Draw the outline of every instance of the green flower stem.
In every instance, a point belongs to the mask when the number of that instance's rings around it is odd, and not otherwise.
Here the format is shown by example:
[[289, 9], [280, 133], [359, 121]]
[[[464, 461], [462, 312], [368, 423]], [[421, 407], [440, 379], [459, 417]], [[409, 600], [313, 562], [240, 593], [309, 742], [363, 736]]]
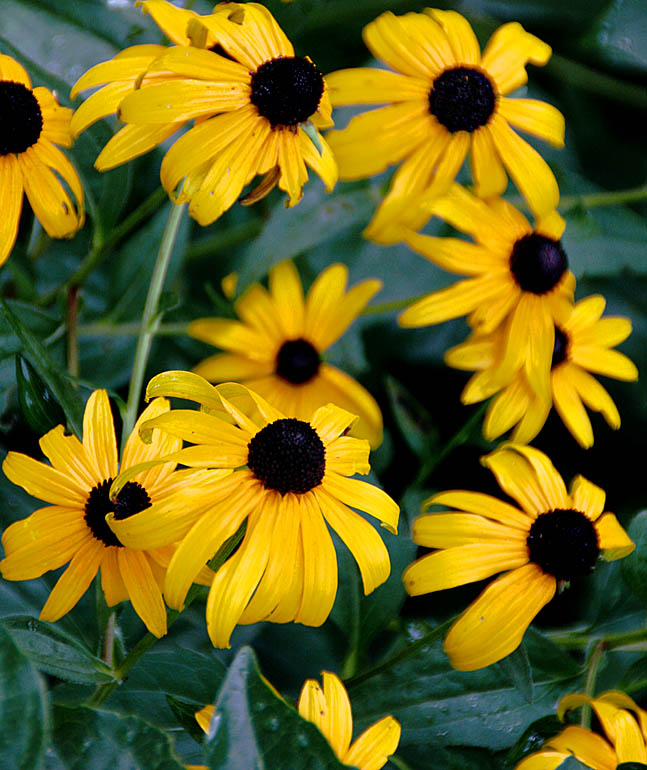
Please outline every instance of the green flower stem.
[[79, 376], [79, 359], [78, 336], [77, 320], [78, 302], [78, 287], [72, 286], [68, 288], [67, 297], [67, 366], [69, 374], [75, 378]]
[[122, 438], [125, 441], [132, 431], [136, 420], [146, 367], [153, 339], [162, 320], [158, 312], [158, 305], [173, 250], [186, 204], [171, 204], [172, 208], [162, 237], [144, 308], [129, 386], [127, 406], [124, 418]]
[[599, 207], [606, 207], [647, 200], [647, 184], [639, 187], [613, 191], [608, 191], [583, 195], [577, 195], [563, 196], [560, 201], [558, 208], [562, 212], [577, 208], [589, 209]]
[[[85, 705], [92, 707], [96, 707], [102, 704], [126, 677], [143, 655], [157, 642], [158, 638], [148, 631], [132, 649], [117, 668], [113, 670], [114, 680], [98, 686]], [[199, 596], [204, 592], [203, 587], [194, 584], [188, 592], [185, 602], [185, 610]], [[170, 610], [167, 614], [167, 626], [169, 629], [180, 616], [182, 611]]]
[[112, 229], [105, 239], [94, 243], [87, 255], [77, 269], [66, 281], [63, 285], [56, 288], [41, 297], [38, 304], [42, 306], [51, 304], [61, 291], [74, 287], [82, 286], [88, 277], [120, 240], [130, 233], [137, 225], [156, 211], [166, 196], [165, 190], [159, 187], [146, 199], [127, 217], [118, 225]]
[[635, 651], [647, 649], [647, 628], [638, 629], [638, 630], [605, 636], [598, 636], [582, 633], [555, 633], [550, 635], [551, 640], [560, 645], [568, 649], [584, 649], [591, 643], [592, 639], [604, 644], [606, 651], [619, 650], [625, 650], [629, 649]]
[[116, 613], [114, 609], [110, 609], [109, 611], [104, 640], [104, 649], [103, 660], [109, 667], [113, 667], [114, 657], [114, 648], [116, 624]]
[[[117, 337], [138, 336], [142, 325], [138, 322], [119, 324], [112, 324], [100, 322], [91, 324], [79, 325], [78, 330], [79, 337], [89, 337], [96, 336]], [[156, 332], [156, 336], [175, 336], [187, 334], [188, 323], [170, 323], [168, 324], [160, 324]]]
[[[591, 654], [588, 662], [585, 688], [585, 692], [589, 697], [593, 697], [595, 693], [595, 686], [599, 669], [606, 650], [606, 645], [604, 641], [600, 641], [594, 648]], [[581, 726], [586, 729], [590, 728], [591, 720], [591, 708], [587, 703], [582, 707], [581, 716]]]
[[389, 756], [389, 763], [391, 764], [400, 770], [412, 770], [410, 766], [403, 760], [396, 755]]
[[449, 628], [456, 618], [453, 618], [438, 626], [406, 647], [380, 663], [365, 671], [348, 679], [345, 683], [347, 688], [353, 687], [367, 680], [392, 668], [408, 658], [422, 648], [427, 646], [441, 638]]

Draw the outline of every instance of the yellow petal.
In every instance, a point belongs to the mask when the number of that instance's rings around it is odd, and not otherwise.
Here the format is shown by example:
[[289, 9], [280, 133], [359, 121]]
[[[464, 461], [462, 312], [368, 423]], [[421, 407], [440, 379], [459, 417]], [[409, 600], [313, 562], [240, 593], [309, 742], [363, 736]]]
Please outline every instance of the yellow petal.
[[481, 580], [508, 569], [520, 567], [528, 562], [528, 550], [524, 541], [513, 544], [491, 543], [476, 543], [457, 546], [426, 555], [407, 567], [403, 575], [403, 582], [408, 593], [415, 596], [467, 584]]
[[480, 64], [481, 55], [479, 43], [468, 21], [460, 14], [454, 11], [445, 11], [437, 9], [428, 9], [428, 13], [442, 28], [451, 46], [457, 65], [476, 65]]
[[481, 127], [472, 133], [472, 138], [470, 159], [472, 175], [475, 183], [474, 191], [479, 197], [488, 198], [504, 193], [509, 182], [499, 154], [493, 142], [491, 132], [485, 127]]
[[626, 381], [635, 381], [638, 377], [638, 371], [634, 363], [625, 355], [617, 351], [590, 346], [578, 345], [571, 352], [572, 361], [588, 371]]
[[102, 479], [115, 478], [118, 472], [118, 458], [113, 419], [108, 396], [105, 390], [96, 390], [90, 396], [85, 407], [83, 423], [83, 445], [88, 455], [94, 462]]
[[486, 439], [493, 441], [521, 420], [524, 414], [529, 407], [530, 399], [527, 387], [521, 377], [517, 377], [512, 383], [501, 391], [499, 395], [490, 402], [483, 424], [483, 434]]
[[618, 710], [615, 716], [615, 727], [616, 735], [615, 746], [618, 763], [621, 764], [627, 762], [647, 763], [647, 750], [645, 746], [645, 740], [633, 716], [624, 710]]
[[22, 84], [31, 90], [31, 81], [25, 69], [18, 62], [8, 55], [0, 54], [0, 79], [17, 82]]
[[602, 513], [604, 509], [606, 495], [605, 491], [582, 476], [578, 475], [572, 480], [570, 490], [574, 508], [584, 513], [592, 521], [596, 521]]
[[143, 13], [151, 16], [157, 25], [170, 40], [175, 43], [181, 45], [189, 45], [190, 42], [186, 34], [187, 22], [192, 18], [198, 17], [196, 13], [192, 11], [180, 8], [165, 0], [141, 0], [135, 4], [140, 7]]
[[553, 371], [551, 379], [552, 393], [552, 399], [556, 410], [569, 431], [583, 448], [590, 448], [594, 442], [593, 432], [590, 420], [582, 403], [580, 396], [570, 380], [569, 373], [575, 367], [563, 366], [556, 367]]
[[[234, 353], [224, 353], [211, 356], [197, 364], [193, 371], [213, 383], [229, 381], [239, 381], [249, 385], [248, 380], [267, 376], [272, 374], [274, 370], [274, 362], [259, 362]], [[192, 334], [190, 327], [188, 331], [192, 336], [198, 337], [198, 334]]]
[[324, 698], [326, 703], [325, 715], [321, 725], [318, 725], [331, 746], [337, 757], [343, 758], [350, 745], [353, 725], [350, 700], [342, 683], [336, 675], [330, 672], [322, 672]]
[[382, 104], [426, 99], [429, 91], [429, 82], [425, 79], [409, 77], [382, 69], [368, 68], [352, 68], [336, 71], [327, 75], [325, 79], [330, 95], [331, 101], [335, 107], [358, 104]]
[[515, 770], [557, 770], [571, 754], [549, 750], [543, 750], [526, 757], [516, 766]]
[[490, 251], [479, 245], [455, 238], [430, 236], [422, 233], [411, 233], [407, 234], [404, 240], [412, 249], [439, 266], [446, 270], [464, 275], [480, 275], [488, 271], [500, 267], [500, 261]]
[[299, 146], [299, 151], [304, 161], [322, 180], [328, 193], [332, 192], [338, 180], [339, 173], [337, 161], [328, 143], [322, 136], [318, 134], [318, 139], [320, 143], [320, 150], [315, 146], [312, 140], [301, 127], [298, 128]]
[[379, 770], [383, 767], [390, 756], [395, 753], [399, 743], [401, 732], [401, 727], [398, 721], [390, 716], [386, 716], [368, 728], [361, 734], [342, 758], [345, 764], [367, 770]]
[[483, 54], [481, 65], [495, 81], [501, 94], [506, 94], [518, 88], [527, 82], [527, 75], [525, 67], [528, 62], [538, 66], [543, 66], [550, 58], [553, 49], [538, 38], [526, 32], [518, 22], [512, 22], [503, 25], [497, 29], [491, 37]]
[[[143, 423], [161, 414], [168, 413], [170, 406], [168, 400], [159, 398], [154, 400], [140, 415], [124, 447], [121, 464], [122, 471], [136, 465], [160, 458], [179, 450], [182, 446], [182, 441], [160, 431], [153, 431], [150, 443], [146, 444], [141, 440], [140, 429]], [[158, 484], [164, 482], [174, 470], [174, 465], [170, 462], [153, 467], [136, 480], [149, 492], [154, 491]]]
[[65, 428], [61, 425], [49, 431], [38, 441], [43, 453], [55, 469], [69, 477], [79, 489], [89, 491], [95, 486], [103, 481], [105, 477], [98, 473], [93, 460], [88, 455], [85, 448], [75, 435], [65, 435]]
[[327, 704], [324, 697], [322, 688], [316, 680], [310, 679], [303, 684], [298, 703], [298, 711], [301, 717], [315, 724], [323, 734], [323, 722], [327, 715]]
[[524, 140], [513, 131], [501, 115], [495, 114], [488, 125], [496, 148], [507, 171], [535, 215], [540, 216], [555, 209], [559, 201], [559, 189], [553, 173], [544, 159]]
[[390, 572], [390, 564], [389, 555], [385, 545], [376, 529], [359, 515], [327, 493], [320, 487], [313, 490], [321, 511], [331, 528], [336, 531], [357, 562], [363, 582], [364, 594], [368, 594], [388, 579]]
[[95, 161], [95, 167], [102, 172], [113, 168], [148, 152], [156, 147], [171, 136], [181, 127], [183, 123], [171, 123], [167, 125], [127, 125], [120, 129], [107, 143]]
[[527, 533], [532, 522], [526, 515], [513, 506], [487, 494], [460, 490], [453, 490], [435, 494], [424, 502], [423, 509], [431, 505], [447, 505], [465, 511], [483, 516]]
[[144, 433], [157, 429], [194, 444], [205, 444], [211, 446], [223, 447], [232, 457], [232, 462], [236, 463], [233, 467], [245, 464], [247, 457], [247, 450], [248, 438], [242, 430], [209, 413], [192, 410], [175, 409], [161, 414], [140, 424], [140, 431]]
[[269, 285], [270, 293], [274, 302], [282, 311], [279, 320], [284, 338], [295, 339], [303, 333], [305, 305], [303, 292], [299, 275], [292, 261], [286, 260], [274, 266], [269, 273]]
[[596, 379], [586, 372], [575, 365], [572, 365], [568, 368], [571, 381], [583, 402], [588, 408], [601, 413], [610, 427], [617, 430], [620, 427], [621, 421], [617, 407], [608, 393], [605, 389]]
[[576, 344], [589, 345], [598, 345], [602, 347], [613, 347], [621, 343], [631, 334], [632, 326], [630, 319], [624, 318], [607, 317], [594, 323], [586, 329], [577, 330], [575, 333]]
[[549, 741], [550, 746], [574, 756], [595, 770], [616, 770], [616, 756], [609, 743], [600, 736], [586, 729], [575, 726], [569, 726], [558, 736]]
[[111, 607], [123, 601], [129, 600], [129, 594], [120, 573], [117, 554], [121, 549], [117, 547], [107, 548], [100, 568], [101, 576], [101, 585], [107, 605]]
[[379, 488], [365, 481], [347, 478], [332, 471], [327, 471], [322, 482], [323, 489], [330, 494], [349, 506], [365, 512], [381, 521], [387, 529], [397, 535], [397, 529], [399, 513], [399, 507], [391, 497]]
[[3, 213], [0, 223], [0, 265], [4, 263], [13, 250], [17, 235], [23, 199], [23, 185], [21, 169], [16, 157], [11, 153], [0, 157], [0, 209]]
[[107, 548], [101, 541], [93, 538], [88, 540], [79, 548], [65, 571], [54, 586], [46, 603], [41, 611], [39, 618], [46, 621], [54, 622], [71, 610], [87, 590], [98, 571]]
[[564, 146], [565, 119], [561, 112], [551, 105], [539, 100], [502, 97], [499, 101], [498, 109], [501, 115], [510, 123], [517, 128], [547, 141], [554, 146], [560, 148]]
[[317, 409], [310, 421], [311, 426], [316, 430], [324, 445], [328, 445], [334, 440], [346, 432], [353, 423], [357, 420], [357, 416], [330, 403]]
[[196, 402], [209, 409], [223, 411], [221, 400], [216, 389], [202, 377], [191, 372], [181, 371], [167, 371], [153, 377], [149, 382], [146, 389], [146, 400], [159, 396], [176, 397]]
[[432, 548], [450, 548], [470, 544], [504, 544], [511, 545], [526, 541], [527, 535], [525, 531], [506, 526], [479, 515], [456, 512], [427, 514], [419, 517], [414, 521], [412, 537], [415, 543]]
[[352, 476], [358, 473], [364, 475], [370, 473], [370, 466], [368, 462], [369, 448], [367, 441], [348, 436], [342, 436], [332, 441], [326, 448], [326, 468], [344, 476]]
[[155, 580], [148, 559], [142, 551], [119, 548], [118, 555], [119, 569], [133, 607], [146, 626], [149, 632], [158, 638], [166, 634], [167, 629], [166, 616], [166, 610], [161, 592]]
[[454, 668], [465, 671], [475, 670], [489, 665], [512, 653], [519, 645], [527, 628], [541, 608], [551, 600], [556, 590], [555, 578], [542, 572], [537, 565], [531, 563], [510, 572], [491, 583], [452, 626], [445, 640], [444, 647]]
[[70, 508], [81, 509], [85, 506], [87, 491], [81, 488], [65, 474], [22, 454], [14, 452], [8, 452], [2, 467], [5, 474], [10, 481], [20, 486], [32, 496], [50, 503]]
[[634, 551], [635, 545], [612, 513], [605, 513], [596, 522], [595, 527], [598, 538], [599, 547], [603, 553], [603, 557], [608, 561], [616, 560], [625, 557]]
[[145, 44], [127, 48], [111, 59], [93, 66], [80, 77], [72, 88], [70, 96], [73, 100], [82, 91], [104, 84], [113, 84], [120, 81], [127, 84], [132, 91], [134, 85], [134, 81], [147, 70], [156, 59], [167, 51], [166, 46]]

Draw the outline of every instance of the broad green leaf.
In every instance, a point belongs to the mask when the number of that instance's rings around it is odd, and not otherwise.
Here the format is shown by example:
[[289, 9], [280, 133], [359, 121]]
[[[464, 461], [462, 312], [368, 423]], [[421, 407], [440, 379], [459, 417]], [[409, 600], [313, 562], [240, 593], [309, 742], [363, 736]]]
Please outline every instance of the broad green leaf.
[[25, 358], [17, 354], [16, 359], [16, 380], [19, 404], [23, 415], [28, 424], [36, 433], [43, 434], [60, 424], [64, 422], [65, 416], [60, 406], [56, 400], [51, 390]]
[[402, 437], [406, 442], [411, 450], [418, 456], [429, 455], [437, 448], [439, 441], [438, 432], [428, 412], [396, 378], [388, 376], [385, 381], [390, 404], [393, 415]]
[[590, 767], [574, 757], [569, 757], [556, 768], [556, 770], [592, 770]]
[[[50, 336], [58, 328], [59, 322], [53, 315], [27, 303], [8, 299], [7, 304], [15, 316], [25, 328], [29, 329], [35, 336], [42, 340]], [[0, 315], [0, 359], [22, 351], [23, 345], [10, 323], [4, 316]]]
[[523, 642], [522, 642], [517, 649], [496, 664], [515, 687], [522, 695], [527, 702], [532, 704], [534, 694], [532, 670], [531, 669], [527, 651]]
[[175, 752], [172, 740], [168, 734], [137, 717], [126, 717], [85, 707], [70, 708], [59, 706], [53, 709], [53, 738], [55, 747], [67, 770], [87, 770], [91, 768], [117, 768], [127, 770], [184, 770], [184, 766]]
[[625, 582], [635, 595], [640, 599], [642, 603], [647, 605], [647, 509], [637, 514], [631, 522], [627, 530], [629, 535], [636, 545], [635, 551], [622, 560], [620, 564], [621, 573]]
[[524, 635], [524, 645], [533, 671], [541, 672], [545, 675], [555, 679], [576, 677], [582, 673], [582, 665], [564, 648], [560, 646], [539, 630], [531, 626]]
[[549, 715], [535, 720], [525, 731], [512, 747], [507, 755], [505, 764], [506, 770], [516, 768], [517, 764], [524, 758], [529, 755], [540, 750], [545, 742], [557, 735], [564, 729], [564, 724], [554, 715]]
[[88, 650], [76, 639], [56, 626], [27, 616], [10, 616], [2, 619], [0, 623], [10, 634], [16, 643], [38, 669], [66, 681], [90, 684], [112, 681], [113, 677], [108, 666]]
[[48, 719], [48, 704], [44, 684], [31, 662], [21, 651], [8, 632], [0, 627], [0, 726], [0, 767], [13, 770], [34, 770], [39, 767], [43, 756], [46, 742]]
[[278, 696], [261, 675], [252, 650], [246, 647], [241, 649], [232, 663], [218, 694], [205, 748], [209, 770], [262, 770], [269, 767], [286, 768], [293, 770], [339, 770], [343, 767], [335, 757], [330, 747], [316, 727], [299, 716], [295, 709]]
[[582, 42], [586, 48], [594, 48], [596, 57], [613, 67], [643, 73], [647, 68], [647, 26], [645, 22], [645, 6], [643, 0], [615, 0], [599, 18]]
[[78, 395], [62, 370], [53, 360], [44, 346], [21, 322], [11, 309], [7, 302], [0, 300], [0, 305], [5, 319], [20, 340], [24, 350], [37, 372], [49, 386], [55, 398], [65, 412], [69, 426], [78, 436], [82, 435], [82, 421], [83, 407]]

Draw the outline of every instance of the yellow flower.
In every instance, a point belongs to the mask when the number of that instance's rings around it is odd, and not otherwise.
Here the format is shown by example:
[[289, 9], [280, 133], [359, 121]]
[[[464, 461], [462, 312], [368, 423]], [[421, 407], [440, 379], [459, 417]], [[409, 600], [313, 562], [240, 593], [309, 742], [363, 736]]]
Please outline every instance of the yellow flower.
[[[143, 44], [126, 48], [110, 60], [96, 65], [86, 72], [74, 85], [71, 92], [71, 98], [75, 98], [80, 92], [99, 86], [104, 86], [88, 97], [74, 113], [71, 123], [72, 134], [76, 136], [99, 119], [115, 114], [122, 99], [134, 90], [152, 84], [167, 83], [178, 79], [173, 73], [157, 70], [149, 71], [155, 60], [169, 49], [165, 45]], [[144, 126], [128, 125], [121, 128], [115, 136], [111, 138], [97, 158], [95, 164], [97, 170], [104, 171], [126, 162], [153, 149], [183, 126], [185, 122], [180, 120], [161, 125]], [[195, 12], [174, 6], [165, 0], [139, 0], [138, 4], [144, 13], [149, 14], [172, 43], [183, 46], [191, 45], [186, 33], [189, 21], [199, 17]], [[215, 40], [209, 38], [205, 40], [205, 47], [215, 46]], [[214, 12], [225, 12], [216, 8]]]
[[534, 229], [514, 206], [500, 198], [484, 202], [457, 184], [452, 186], [448, 194], [434, 201], [429, 208], [430, 213], [443, 218], [453, 227], [472, 236], [475, 243], [453, 238], [438, 238], [410, 231], [405, 239], [408, 245], [423, 256], [447, 270], [471, 277], [448, 288], [431, 293], [408, 308], [399, 316], [399, 323], [406, 327], [425, 326], [469, 314], [468, 323], [480, 334], [488, 334], [504, 324], [503, 350], [498, 365], [498, 375], [503, 382], [509, 381], [522, 367], [534, 391], [545, 401], [550, 401], [550, 365], [555, 339], [555, 324], [561, 326], [571, 311], [575, 280], [568, 268], [567, 257], [560, 240], [565, 227], [564, 221], [556, 211], [537, 221]]
[[452, 666], [460, 670], [475, 670], [489, 665], [508, 655], [518, 647], [527, 627], [542, 607], [552, 599], [558, 585], [591, 572], [600, 554], [609, 561], [627, 556], [635, 547], [612, 513], [604, 513], [605, 491], [580, 476], [575, 477], [568, 494], [562, 479], [546, 455], [531, 447], [508, 444], [481, 459], [483, 464], [493, 472], [502, 490], [520, 505], [521, 509], [486, 494], [457, 490], [442, 492], [430, 498], [425, 504], [447, 505], [458, 510], [424, 515], [414, 523], [413, 540], [420, 545], [437, 549], [406, 568], [403, 578], [408, 594], [419, 595], [481, 580], [501, 572], [507, 571], [490, 584], [450, 628], [444, 644]]
[[601, 318], [606, 302], [602, 296], [594, 295], [578, 302], [562, 325], [556, 328], [550, 375], [552, 400], [545, 402], [533, 392], [523, 370], [519, 371], [508, 384], [500, 383], [496, 366], [504, 337], [501, 330], [488, 335], [475, 334], [466, 342], [449, 350], [444, 361], [457, 369], [478, 370], [467, 384], [460, 398], [465, 404], [475, 403], [498, 393], [489, 404], [483, 426], [484, 437], [492, 441], [516, 425], [511, 437], [514, 442], [528, 443], [537, 435], [543, 426], [553, 405], [568, 429], [582, 447], [588, 448], [594, 444], [593, 430], [585, 406], [602, 414], [611, 428], [620, 428], [620, 416], [613, 401], [605, 389], [589, 372], [628, 381], [637, 380], [638, 372], [631, 359], [611, 348], [625, 340], [631, 332], [631, 322], [628, 318], [614, 317]]
[[623, 763], [633, 762], [647, 765], [647, 713], [628, 696], [621, 691], [610, 691], [593, 698], [583, 694], [566, 695], [560, 702], [558, 713], [561, 720], [568, 710], [587, 704], [593, 708], [607, 739], [588, 729], [577, 726], [568, 726], [557, 736], [547, 741], [541, 751], [529, 755], [516, 766], [515, 770], [555, 770], [567, 759], [573, 756], [594, 770], [614, 770]]
[[[74, 435], [66, 435], [61, 424], [39, 439], [41, 450], [52, 465], [47, 465], [20, 453], [9, 452], [2, 466], [6, 476], [33, 496], [50, 504], [22, 520], [10, 525], [1, 537], [6, 557], [0, 563], [0, 571], [6, 580], [31, 580], [69, 562], [69, 566], [58, 580], [40, 614], [40, 620], [56, 621], [75, 606], [100, 569], [102, 588], [109, 607], [128, 599], [151, 633], [159, 637], [166, 633], [166, 613], [162, 595], [164, 565], [169, 559], [169, 549], [143, 551], [126, 548], [106, 525], [105, 516], [111, 511], [119, 520], [134, 516], [144, 509], [156, 516], [199, 501], [205, 486], [226, 475], [226, 471], [199, 472], [174, 470], [174, 465], [167, 464], [144, 471], [123, 487], [114, 502], [109, 497], [110, 487], [119, 470], [114, 426], [106, 391], [98, 390], [91, 395], [85, 408], [82, 443]], [[125, 445], [122, 461], [122, 469], [161, 457], [179, 448], [181, 441], [156, 431], [149, 446], [138, 437], [140, 424], [169, 410], [166, 399], [156, 399], [143, 413]]]
[[502, 25], [492, 36], [483, 54], [468, 21], [456, 12], [427, 8], [424, 13], [408, 13], [400, 17], [386, 11], [364, 29], [363, 39], [373, 55], [395, 71], [367, 68], [341, 70], [327, 76], [333, 105], [373, 104], [387, 105], [354, 117], [346, 129], [329, 133], [328, 140], [338, 161], [341, 179], [357, 179], [377, 174], [392, 164], [403, 163], [394, 175], [389, 192], [365, 233], [367, 237], [387, 244], [398, 240], [398, 220], [406, 218], [415, 230], [415, 204], [419, 198], [443, 193], [453, 181], [468, 153], [477, 194], [487, 198], [504, 193], [508, 173], [536, 216], [546, 214], [556, 207], [560, 196], [554, 175], [542, 157], [513, 130], [512, 126], [561, 147], [564, 141], [564, 118], [558, 110], [542, 101], [507, 96], [527, 82], [526, 64], [545, 65], [551, 55], [551, 48], [515, 22]]
[[[316, 725], [328, 742], [342, 764], [362, 770], [380, 770], [397, 748], [401, 732], [401, 725], [391, 716], [386, 716], [367, 729], [350, 745], [353, 729], [351, 705], [347, 692], [339, 678], [334, 673], [322, 671], [323, 689], [316, 680], [307, 680], [304, 684], [299, 698], [298, 709], [300, 716]], [[204, 732], [208, 733], [211, 720], [215, 710], [214, 705], [207, 705], [195, 714], [196, 720]], [[202, 766], [190, 766], [196, 770], [207, 770]]]
[[309, 679], [305, 682], [300, 695], [298, 706], [299, 714], [305, 719], [315, 724], [329, 743], [339, 760], [345, 765], [362, 770], [380, 770], [397, 748], [399, 742], [401, 730], [400, 724], [391, 716], [387, 716], [368, 728], [351, 744], [353, 725], [351, 706], [347, 692], [339, 678], [334, 673], [322, 671], [323, 689], [316, 680]]
[[[4, 263], [12, 251], [17, 236], [24, 191], [35, 215], [49, 235], [56, 238], [71, 237], [84, 224], [83, 189], [76, 171], [67, 158], [55, 145], [72, 146], [70, 128], [71, 110], [60, 106], [52, 93], [44, 87], [32, 88], [30, 79], [24, 68], [10, 56], [0, 54], [0, 207], [2, 214], [0, 220], [0, 264]], [[60, 179], [66, 183], [76, 199], [75, 206]]]
[[325, 522], [334, 529], [356, 558], [367, 594], [385, 581], [390, 573], [389, 553], [376, 529], [348, 506], [360, 509], [379, 519], [391, 531], [396, 532], [399, 510], [394, 501], [379, 488], [348, 476], [369, 473], [369, 442], [344, 435], [357, 417], [331, 404], [317, 409], [309, 421], [286, 417], [260, 397], [243, 386], [231, 383], [214, 387], [199, 375], [187, 372], [165, 372], [153, 378], [147, 388], [148, 397], [166, 394], [201, 403], [203, 411], [173, 410], [143, 424], [143, 430], [157, 429], [195, 444], [173, 454], [171, 459], [190, 467], [235, 469], [231, 476], [212, 486], [210, 510], [199, 512], [179, 509], [165, 518], [143, 511], [139, 516], [124, 520], [108, 517], [108, 523], [123, 543], [133, 548], [159, 547], [183, 538], [168, 567], [164, 595], [170, 607], [180, 609], [196, 575], [226, 541], [246, 522], [246, 531], [240, 547], [215, 574], [207, 603], [207, 628], [215, 647], [227, 647], [234, 626], [266, 620], [320, 626], [330, 614], [337, 590], [337, 566], [334, 546]]
[[[162, 161], [161, 183], [178, 204], [190, 199], [189, 213], [203, 226], [213, 222], [236, 201], [242, 190], [257, 175], [265, 175], [258, 187], [244, 199], [249, 204], [265, 196], [276, 184], [289, 195], [286, 205], [292, 206], [299, 202], [308, 177], [306, 163], [323, 179], [329, 192], [337, 180], [337, 165], [318, 129], [332, 126], [330, 103], [324, 79], [310, 58], [295, 57], [293, 47], [268, 10], [258, 3], [219, 3], [212, 15], [191, 18], [186, 31], [191, 44], [171, 47], [151, 64], [140, 88], [132, 90], [119, 102], [118, 115], [132, 130], [136, 139], [103, 150], [101, 168], [109, 168], [139, 153], [138, 132], [168, 136], [191, 119], [196, 125], [174, 143]], [[175, 195], [183, 179], [182, 190]]]
[[190, 324], [188, 331], [190, 335], [228, 351], [211, 357], [196, 366], [194, 371], [212, 382], [239, 381], [266, 399], [287, 416], [307, 420], [317, 408], [331, 402], [360, 416], [353, 435], [368, 439], [374, 448], [382, 441], [382, 416], [378, 405], [365, 388], [343, 372], [321, 360], [322, 353], [342, 335], [382, 285], [378, 280], [366, 280], [346, 293], [348, 270], [342, 263], [330, 266], [317, 277], [305, 298], [297, 271], [292, 262], [286, 260], [269, 271], [269, 293], [259, 284], [252, 285], [234, 305], [240, 321], [211, 318], [198, 319]]

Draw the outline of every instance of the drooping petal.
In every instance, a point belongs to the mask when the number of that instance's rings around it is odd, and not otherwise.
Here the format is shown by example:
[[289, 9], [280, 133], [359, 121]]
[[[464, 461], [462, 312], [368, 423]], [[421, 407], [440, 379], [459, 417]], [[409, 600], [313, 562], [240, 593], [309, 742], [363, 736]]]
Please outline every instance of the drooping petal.
[[549, 745], [560, 751], [565, 752], [569, 755], [573, 755], [595, 770], [615, 770], [617, 762], [615, 753], [607, 741], [603, 738], [589, 730], [576, 726], [569, 726], [557, 737], [550, 739]]
[[598, 538], [599, 547], [603, 553], [604, 558], [608, 561], [616, 560], [624, 557], [633, 552], [635, 545], [612, 513], [605, 513], [596, 522], [595, 527]]
[[497, 29], [491, 37], [482, 56], [481, 65], [494, 80], [501, 94], [507, 94], [527, 83], [527, 73], [525, 67], [528, 62], [541, 67], [548, 62], [552, 53], [550, 46], [524, 30], [518, 22], [512, 22], [503, 25]]
[[569, 373], [575, 367], [559, 366], [553, 370], [551, 379], [552, 393], [552, 399], [556, 410], [567, 428], [583, 448], [590, 448], [594, 442], [593, 432], [590, 420], [582, 403], [580, 396], [570, 380]]
[[421, 516], [416, 519], [413, 526], [413, 539], [415, 543], [432, 548], [451, 548], [468, 544], [514, 544], [525, 543], [527, 536], [525, 531], [498, 523], [480, 515], [456, 512], [440, 512]]
[[492, 496], [482, 493], [460, 490], [453, 490], [435, 494], [424, 502], [423, 507], [431, 505], [448, 505], [461, 511], [465, 511], [483, 516], [527, 533], [532, 523], [528, 516], [513, 506]]
[[17, 235], [23, 199], [23, 181], [20, 166], [16, 158], [12, 153], [0, 157], [0, 209], [3, 213], [0, 222], [0, 265], [4, 263], [13, 250]]
[[165, 635], [167, 630], [166, 610], [160, 589], [155, 579], [147, 557], [142, 551], [120, 548], [117, 555], [120, 573], [134, 609], [147, 627], [148, 631], [158, 638]]
[[129, 594], [122, 578], [119, 568], [117, 553], [120, 549], [117, 547], [111, 547], [106, 549], [100, 568], [101, 576], [101, 586], [108, 606], [112, 607], [121, 602], [129, 599]]
[[362, 770], [380, 770], [386, 763], [389, 757], [395, 753], [399, 743], [401, 732], [401, 727], [398, 721], [390, 716], [386, 716], [368, 728], [357, 738], [343, 758], [344, 763], [354, 767], [362, 768]]
[[331, 471], [326, 473], [322, 482], [323, 489], [330, 494], [349, 506], [365, 512], [381, 521], [386, 528], [396, 535], [399, 515], [399, 507], [389, 495], [378, 487], [362, 480], [347, 478]]
[[481, 198], [488, 198], [498, 195], [502, 195], [505, 191], [508, 183], [508, 179], [499, 154], [493, 142], [491, 132], [485, 127], [481, 127], [472, 133], [472, 138], [470, 159], [472, 175], [475, 183], [475, 193]]
[[104, 147], [94, 163], [98, 171], [106, 171], [129, 161], [155, 148], [181, 128], [182, 123], [171, 123], [160, 125], [141, 125], [129, 124], [120, 129], [108, 142]]
[[564, 146], [565, 119], [561, 112], [551, 105], [539, 100], [502, 97], [499, 102], [499, 112], [510, 123], [521, 130], [539, 137], [547, 141], [554, 146], [560, 148]]
[[445, 640], [444, 648], [454, 668], [465, 671], [475, 670], [489, 665], [507, 656], [518, 647], [527, 628], [541, 608], [551, 600], [556, 590], [555, 578], [546, 574], [535, 564], [531, 563], [510, 572], [492, 582], [452, 626]]

